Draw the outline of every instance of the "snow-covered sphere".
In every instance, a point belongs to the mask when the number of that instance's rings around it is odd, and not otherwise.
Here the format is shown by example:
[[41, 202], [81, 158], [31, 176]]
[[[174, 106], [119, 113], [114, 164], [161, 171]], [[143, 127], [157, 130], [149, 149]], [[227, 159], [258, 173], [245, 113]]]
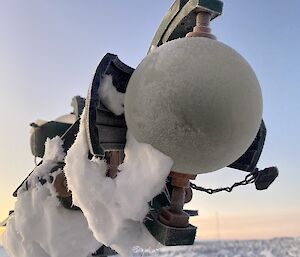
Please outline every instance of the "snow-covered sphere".
[[174, 160], [173, 171], [190, 174], [197, 174], [215, 171], [230, 164], [239, 158], [251, 144], [257, 133], [262, 119], [262, 96], [260, 86], [255, 74], [247, 62], [233, 49], [217, 41], [205, 38], [184, 38], [169, 42], [152, 51], [139, 65], [130, 79], [125, 97], [125, 115], [128, 128], [138, 141], [150, 144]]

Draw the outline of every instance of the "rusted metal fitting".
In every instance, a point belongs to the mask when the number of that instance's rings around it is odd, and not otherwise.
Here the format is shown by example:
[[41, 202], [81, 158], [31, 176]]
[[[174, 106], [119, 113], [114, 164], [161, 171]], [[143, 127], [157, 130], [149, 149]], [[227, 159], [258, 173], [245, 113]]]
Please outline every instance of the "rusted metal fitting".
[[61, 197], [66, 198], [71, 196], [72, 194], [70, 190], [68, 190], [66, 177], [65, 177], [64, 173], [61, 173], [56, 176], [56, 177], [53, 184], [56, 191], [59, 197]]
[[169, 207], [163, 207], [160, 211], [159, 220], [166, 225], [173, 227], [182, 228], [186, 228], [189, 224], [189, 215], [183, 211], [183, 207], [186, 202], [191, 200], [191, 195], [187, 198], [187, 191], [190, 187], [190, 179], [195, 179], [196, 175], [191, 175], [174, 172], [170, 172], [170, 177], [172, 178], [171, 183], [173, 187], [171, 198], [171, 202]]
[[185, 203], [189, 203], [192, 199], [193, 196], [193, 192], [191, 188], [189, 187], [190, 188], [186, 188], [185, 191]]
[[175, 213], [170, 210], [170, 207], [164, 207], [160, 209], [159, 220], [164, 224], [171, 227], [181, 228], [185, 228], [189, 226], [189, 215], [185, 212], [182, 211], [181, 213]]
[[212, 18], [212, 13], [209, 12], [204, 10], [199, 10], [199, 11], [196, 16], [196, 25], [193, 29], [193, 31], [188, 33], [186, 36], [187, 37], [204, 37], [208, 38], [213, 39], [215, 40], [216, 38], [212, 33], [211, 35], [211, 30], [209, 26], [211, 18]]
[[108, 165], [107, 176], [111, 178], [115, 178], [119, 172], [118, 167], [123, 161], [124, 159], [124, 152], [122, 151], [109, 151], [105, 153], [105, 158], [107, 162]]
[[190, 186], [190, 180], [194, 180], [195, 179], [197, 175], [188, 174], [180, 173], [172, 171], [171, 171], [169, 176], [172, 178], [172, 183], [171, 181], [172, 186], [178, 187], [189, 188]]

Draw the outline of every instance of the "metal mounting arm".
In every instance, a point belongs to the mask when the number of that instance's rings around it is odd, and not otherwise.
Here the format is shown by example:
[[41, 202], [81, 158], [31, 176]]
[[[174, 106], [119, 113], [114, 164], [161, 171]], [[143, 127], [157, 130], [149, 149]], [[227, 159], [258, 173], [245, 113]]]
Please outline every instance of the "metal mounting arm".
[[176, 0], [167, 13], [163, 19], [159, 27], [156, 32], [154, 37], [151, 43], [148, 53], [154, 48], [156, 48], [165, 43], [172, 40], [185, 37], [187, 33], [192, 32], [196, 24], [196, 17], [200, 10], [206, 12], [210, 14], [210, 21], [222, 14], [223, 8], [223, 2], [219, 0]]

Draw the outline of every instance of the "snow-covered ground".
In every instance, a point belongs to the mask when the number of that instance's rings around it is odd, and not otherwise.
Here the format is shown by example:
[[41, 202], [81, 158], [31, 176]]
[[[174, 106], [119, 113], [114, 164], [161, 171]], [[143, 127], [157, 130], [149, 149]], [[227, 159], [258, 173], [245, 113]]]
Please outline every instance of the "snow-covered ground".
[[[137, 251], [131, 256], [136, 257], [184, 257], [300, 257], [300, 238], [277, 238], [270, 240], [237, 241], [214, 241], [208, 242], [198, 241], [192, 246], [165, 247], [155, 251], [150, 252], [146, 251], [144, 252]], [[8, 257], [3, 248], [0, 247], [0, 257]], [[80, 256], [73, 256], [76, 257], [82, 257]]]
[[277, 238], [279, 239], [265, 240], [241, 241], [214, 241], [208, 242], [198, 241], [192, 246], [166, 247], [162, 248], [156, 252], [152, 253], [145, 252], [143, 256], [176, 257], [244, 257], [300, 257], [300, 238]]

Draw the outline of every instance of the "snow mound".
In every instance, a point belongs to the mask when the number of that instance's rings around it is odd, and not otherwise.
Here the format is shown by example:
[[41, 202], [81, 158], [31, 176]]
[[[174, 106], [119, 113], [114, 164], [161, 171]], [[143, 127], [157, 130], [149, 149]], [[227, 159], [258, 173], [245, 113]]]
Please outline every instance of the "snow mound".
[[82, 213], [78, 211], [70, 211], [61, 206], [57, 198], [53, 187], [52, 182], [56, 175], [62, 171], [59, 167], [55, 172], [50, 174], [51, 170], [55, 169], [58, 163], [64, 161], [64, 153], [62, 147], [62, 143], [61, 138], [57, 137], [51, 140], [47, 140], [45, 154], [42, 165], [37, 166], [29, 178], [27, 183], [18, 191], [18, 198], [15, 207], [15, 212], [9, 218], [2, 240], [3, 245], [5, 249], [10, 256], [23, 257], [63, 257], [86, 256], [99, 248], [101, 244], [95, 240]]
[[98, 158], [88, 159], [89, 152], [85, 125], [84, 114], [83, 114], [79, 132], [75, 142], [68, 152], [66, 159], [65, 174], [67, 178], [68, 186], [73, 195], [73, 203], [81, 208], [96, 239], [106, 245], [114, 249], [122, 256], [129, 256], [133, 246], [139, 246], [143, 248], [153, 247], [157, 247], [158, 243], [150, 234], [144, 226], [143, 221], [149, 210], [148, 202], [163, 190], [165, 182], [173, 163], [172, 159], [163, 154], [148, 144], [139, 144], [129, 132], [125, 149], [125, 158], [124, 163], [119, 166], [120, 171], [114, 180], [106, 176], [108, 166], [105, 161]]

